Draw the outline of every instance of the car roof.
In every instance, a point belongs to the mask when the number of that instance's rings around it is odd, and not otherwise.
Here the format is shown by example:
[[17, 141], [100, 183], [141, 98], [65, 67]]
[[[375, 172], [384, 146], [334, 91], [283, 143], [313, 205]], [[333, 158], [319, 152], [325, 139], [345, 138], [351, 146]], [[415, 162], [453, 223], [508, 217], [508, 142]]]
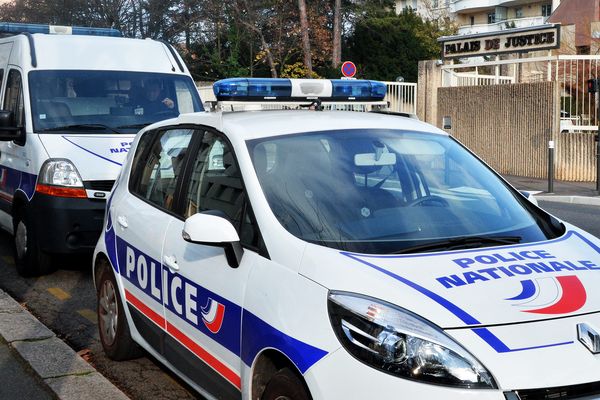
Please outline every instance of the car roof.
[[233, 136], [237, 139], [247, 140], [298, 133], [332, 130], [367, 129], [395, 129], [444, 135], [448, 136], [446, 132], [416, 119], [395, 115], [362, 112], [338, 111], [285, 110], [267, 111], [221, 112], [209, 112], [181, 115], [177, 121], [184, 124], [197, 124], [214, 126], [229, 136]]

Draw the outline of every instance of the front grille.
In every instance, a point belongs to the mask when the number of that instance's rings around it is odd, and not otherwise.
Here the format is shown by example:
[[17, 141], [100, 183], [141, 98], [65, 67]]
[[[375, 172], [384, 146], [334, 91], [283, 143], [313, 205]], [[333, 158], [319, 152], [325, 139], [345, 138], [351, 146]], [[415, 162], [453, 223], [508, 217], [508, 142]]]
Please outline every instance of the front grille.
[[[593, 382], [584, 384], [569, 386], [550, 388], [539, 389], [521, 390], [504, 394], [507, 399], [534, 400], [565, 400], [588, 399], [600, 399], [600, 382]], [[519, 397], [515, 397], [516, 394]]]
[[107, 192], [111, 191], [114, 184], [114, 180], [96, 180], [94, 181], [85, 181], [84, 183], [84, 187], [89, 190], [101, 191], [105, 191]]

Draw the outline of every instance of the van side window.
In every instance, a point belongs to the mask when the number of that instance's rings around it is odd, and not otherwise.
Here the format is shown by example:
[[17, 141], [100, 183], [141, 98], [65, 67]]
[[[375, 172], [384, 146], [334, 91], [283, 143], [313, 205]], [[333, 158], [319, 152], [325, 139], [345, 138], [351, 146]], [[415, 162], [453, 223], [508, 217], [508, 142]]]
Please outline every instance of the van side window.
[[213, 132], [205, 131], [196, 159], [190, 163], [191, 176], [181, 189], [184, 194], [184, 214], [185, 218], [202, 211], [213, 210], [221, 211], [238, 230], [242, 244], [256, 248], [260, 246], [260, 240], [256, 222], [246, 199], [246, 195], [243, 185], [241, 175], [233, 153], [228, 143]]
[[10, 111], [14, 113], [15, 122], [17, 127], [21, 127], [24, 126], [24, 111], [22, 87], [22, 80], [20, 72], [12, 68], [9, 72], [7, 82], [4, 101], [3, 110]]
[[151, 203], [168, 211], [173, 211], [175, 190], [179, 176], [183, 173], [184, 158], [193, 135], [194, 129], [171, 129], [159, 133], [149, 152], [144, 152], [144, 159], [137, 162], [141, 169], [137, 178], [137, 182], [133, 185], [132, 192]]

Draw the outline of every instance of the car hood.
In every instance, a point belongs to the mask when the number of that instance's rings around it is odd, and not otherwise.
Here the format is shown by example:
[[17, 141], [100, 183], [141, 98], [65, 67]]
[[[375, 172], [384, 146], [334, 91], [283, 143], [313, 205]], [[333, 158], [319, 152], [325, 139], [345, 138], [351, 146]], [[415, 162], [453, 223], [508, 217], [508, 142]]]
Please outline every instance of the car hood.
[[74, 163], [84, 181], [93, 180], [115, 180], [128, 152], [135, 135], [89, 134], [40, 134], [39, 136], [50, 158], [57, 158], [68, 159]]
[[553, 319], [560, 317], [586, 314], [600, 311], [600, 283], [600, 240], [572, 226], [568, 226], [565, 234], [559, 238], [542, 242], [504, 246], [407, 255], [368, 255], [337, 251], [315, 245], [307, 245], [300, 270], [302, 275], [330, 289], [358, 293], [387, 301], [416, 313], [444, 329], [494, 325], [515, 324]]

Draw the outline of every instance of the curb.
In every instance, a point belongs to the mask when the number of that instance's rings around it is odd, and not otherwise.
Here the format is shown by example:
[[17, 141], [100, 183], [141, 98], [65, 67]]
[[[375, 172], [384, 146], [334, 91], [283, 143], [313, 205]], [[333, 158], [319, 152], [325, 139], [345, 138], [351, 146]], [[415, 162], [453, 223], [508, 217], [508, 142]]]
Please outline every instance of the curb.
[[38, 377], [59, 400], [128, 400], [127, 396], [97, 371], [49, 329], [4, 291], [0, 290], [0, 335], [23, 361], [28, 364]]
[[539, 201], [555, 202], [560, 203], [566, 203], [583, 205], [596, 206], [600, 206], [600, 196], [572, 196], [550, 195], [535, 195], [534, 197]]

